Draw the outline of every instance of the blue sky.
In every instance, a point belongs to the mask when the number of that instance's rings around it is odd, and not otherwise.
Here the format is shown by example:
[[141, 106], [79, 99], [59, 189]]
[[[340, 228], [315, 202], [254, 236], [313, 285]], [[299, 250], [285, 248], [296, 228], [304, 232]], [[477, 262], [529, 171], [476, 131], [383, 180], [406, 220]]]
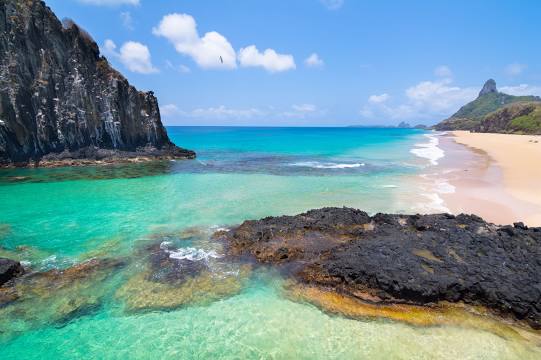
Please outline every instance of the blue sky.
[[159, 100], [165, 125], [338, 126], [356, 124], [396, 124], [401, 121], [432, 124], [455, 112], [462, 104], [475, 98], [486, 79], [494, 77], [500, 89], [508, 93], [541, 95], [541, 55], [539, 18], [541, 4], [538, 0], [415, 1], [303, 0], [45, 0], [60, 18], [69, 17], [90, 33], [112, 64], [140, 89], [154, 91]]

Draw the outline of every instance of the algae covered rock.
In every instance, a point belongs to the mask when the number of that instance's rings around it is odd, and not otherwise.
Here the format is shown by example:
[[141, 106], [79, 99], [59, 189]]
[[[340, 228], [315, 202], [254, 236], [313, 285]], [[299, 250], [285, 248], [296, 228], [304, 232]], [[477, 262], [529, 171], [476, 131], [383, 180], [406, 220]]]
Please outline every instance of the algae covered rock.
[[136, 269], [126, 282], [116, 293], [116, 298], [124, 302], [127, 312], [149, 310], [163, 310], [172, 309], [187, 305], [203, 305], [239, 293], [250, 272], [250, 266], [242, 265], [228, 262], [214, 250], [208, 250], [192, 247], [177, 248], [168, 242], [164, 242], [147, 247], [149, 253], [143, 264]]

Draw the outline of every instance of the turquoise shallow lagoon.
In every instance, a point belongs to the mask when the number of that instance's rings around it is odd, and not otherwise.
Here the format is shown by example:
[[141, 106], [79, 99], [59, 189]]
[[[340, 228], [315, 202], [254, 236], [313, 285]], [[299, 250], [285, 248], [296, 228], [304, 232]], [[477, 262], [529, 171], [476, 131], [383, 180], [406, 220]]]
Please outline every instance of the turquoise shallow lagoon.
[[[167, 129], [173, 142], [198, 152], [197, 160], [106, 167], [3, 170], [0, 175], [0, 255], [19, 259], [35, 270], [63, 270], [96, 258], [121, 259], [124, 265], [108, 268], [89, 281], [59, 286], [56, 279], [47, 280], [43, 294], [37, 292], [18, 305], [10, 304], [0, 308], [0, 359], [65, 359], [94, 358], [105, 359], [202, 358], [245, 359], [333, 358], [466, 359], [535, 359], [541, 357], [541, 350], [532, 344], [506, 339], [484, 331], [453, 326], [424, 328], [383, 320], [355, 320], [328, 314], [311, 305], [292, 300], [284, 295], [282, 275], [263, 269], [255, 269], [246, 273], [221, 262], [220, 246], [209, 237], [213, 231], [239, 223], [244, 220], [272, 215], [291, 214], [322, 206], [354, 206], [370, 212], [408, 212], [439, 210], [415, 180], [438, 156], [436, 145], [422, 130], [341, 128], [223, 128], [174, 127]], [[174, 256], [208, 262], [212, 280], [198, 283], [191, 288], [189, 300], [176, 305], [147, 306], [154, 293], [173, 302], [185, 295], [174, 292], [162, 296], [160, 286], [147, 293], [149, 282], [139, 281], [147, 270], [144, 253], [153, 244], [170, 244]], [[211, 296], [217, 288], [223, 287], [231, 281], [234, 291], [221, 291], [219, 296]]]

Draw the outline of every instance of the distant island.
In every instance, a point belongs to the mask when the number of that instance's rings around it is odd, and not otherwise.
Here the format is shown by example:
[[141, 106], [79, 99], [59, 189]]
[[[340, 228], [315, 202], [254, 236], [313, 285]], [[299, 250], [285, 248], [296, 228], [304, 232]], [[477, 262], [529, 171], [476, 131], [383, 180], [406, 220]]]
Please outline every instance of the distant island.
[[484, 85], [477, 99], [465, 105], [449, 118], [432, 127], [436, 130], [442, 131], [459, 130], [466, 130], [475, 132], [496, 133], [525, 134], [541, 134], [541, 98], [537, 96], [515, 96], [506, 94], [498, 91], [495, 80], [489, 79]]
[[111, 67], [90, 35], [70, 20], [61, 23], [52, 11], [41, 1], [3, 0], [0, 5], [0, 71], [0, 167], [33, 165], [48, 166], [89, 164], [99, 162], [137, 161], [160, 158], [195, 158], [195, 152], [177, 147], [171, 142], [161, 121], [157, 99], [152, 92], [140, 92], [128, 83], [127, 79]]
[[391, 128], [412, 129], [425, 129], [429, 128], [425, 125], [420, 124], [413, 126], [406, 122], [401, 122], [397, 125], [352, 125], [347, 127], [358, 128], [384, 128], [388, 129]]

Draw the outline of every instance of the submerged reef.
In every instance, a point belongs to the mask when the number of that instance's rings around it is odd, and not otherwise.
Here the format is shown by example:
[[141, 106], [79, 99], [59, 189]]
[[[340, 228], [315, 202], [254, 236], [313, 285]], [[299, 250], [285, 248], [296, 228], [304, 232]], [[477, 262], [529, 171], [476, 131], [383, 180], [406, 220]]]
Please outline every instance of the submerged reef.
[[241, 291], [243, 284], [250, 273], [250, 266], [225, 262], [223, 258], [214, 251], [190, 247], [176, 248], [169, 242], [150, 245], [145, 251], [148, 255], [142, 266], [143, 270], [135, 272], [116, 293], [116, 298], [124, 302], [127, 312], [150, 310], [164, 310], [177, 308], [184, 305], [203, 305], [236, 294]]
[[378, 214], [370, 217], [366, 212], [349, 208], [324, 208], [293, 216], [270, 217], [255, 221], [247, 221], [232, 230], [221, 234], [227, 243], [229, 254], [252, 258], [261, 263], [277, 264], [290, 270], [295, 280], [304, 285], [324, 289], [372, 304], [402, 304], [432, 306], [442, 302], [461, 303], [485, 307], [498, 314], [525, 321], [534, 329], [541, 329], [541, 228], [529, 228], [520, 223], [510, 226], [495, 226], [474, 215], [400, 215]]
[[108, 284], [106, 280], [115, 274], [117, 270], [125, 266], [125, 262], [118, 259], [92, 259], [63, 270], [56, 269], [42, 272], [30, 272], [24, 275], [13, 279], [0, 287], [0, 335], [23, 331], [50, 323], [61, 325], [77, 317], [94, 312], [99, 308], [104, 297], [108, 291]]
[[[119, 305], [120, 315], [138, 312], [170, 310], [185, 306], [197, 306], [206, 305], [239, 293], [251, 274], [251, 265], [232, 261], [224, 256], [220, 242], [209, 238], [213, 231], [191, 228], [178, 233], [156, 233], [142, 239], [129, 251], [117, 251], [122, 238], [114, 238], [98, 247], [80, 255], [78, 261], [56, 262], [53, 269], [43, 264], [50, 254], [30, 247], [19, 247], [13, 250], [0, 249], [0, 255], [6, 255], [13, 259], [0, 258], [0, 337], [12, 336], [16, 334], [50, 324], [62, 326], [83, 316], [95, 314], [106, 302]], [[117, 257], [110, 257], [116, 252]]]

